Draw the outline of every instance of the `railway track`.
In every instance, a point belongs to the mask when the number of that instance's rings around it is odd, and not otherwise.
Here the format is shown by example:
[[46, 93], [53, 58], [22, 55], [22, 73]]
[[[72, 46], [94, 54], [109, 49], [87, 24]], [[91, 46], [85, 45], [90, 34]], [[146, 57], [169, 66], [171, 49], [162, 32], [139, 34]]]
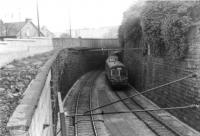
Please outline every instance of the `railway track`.
[[[146, 126], [158, 136], [183, 136], [178, 132], [176, 131], [157, 117], [154, 116], [151, 112], [147, 111], [145, 112], [137, 112], [132, 114], [134, 114], [143, 122], [144, 122]], [[121, 102], [129, 109], [132, 110], [144, 110], [144, 108], [133, 98], [128, 99]], [[132, 89], [130, 85], [126, 90], [115, 90], [116, 95], [120, 98], [118, 99], [122, 99], [130, 95], [130, 91], [132, 91], [133, 87]]]
[[[90, 110], [100, 106], [97, 100], [99, 97], [102, 101], [101, 105], [105, 105], [103, 103], [107, 103], [133, 95], [136, 93], [135, 89], [130, 86], [129, 88], [122, 90], [110, 90], [102, 85], [96, 87], [95, 85], [103, 83], [103, 79], [99, 78], [95, 84], [96, 79], [100, 72], [90, 72], [85, 75], [72, 87], [65, 103], [65, 110], [68, 115], [66, 120], [66, 124], [68, 136], [94, 136], [117, 135], [126, 135], [129, 131], [129, 135], [143, 135], [172, 136], [188, 136], [190, 135], [189, 131], [182, 132], [181, 129], [176, 128], [172, 128], [168, 123], [164, 122], [162, 118], [158, 115], [158, 111], [145, 111], [149, 106], [153, 109], [147, 101], [141, 101], [141, 96], [137, 96], [133, 98], [122, 101], [122, 102], [126, 107], [121, 104], [116, 106], [104, 108], [100, 110], [91, 111], [93, 110]], [[134, 119], [132, 113], [125, 115], [120, 116], [116, 115], [119, 109], [123, 111], [122, 109], [126, 110], [127, 108], [130, 110], [143, 110], [143, 112], [134, 112]], [[102, 115], [107, 112], [111, 112], [114, 111], [114, 115]], [[83, 114], [87, 111], [90, 111], [86, 114]], [[190, 136], [196, 136], [195, 134]], [[136, 115], [138, 119], [135, 118]], [[159, 111], [160, 114], [162, 111]]]
[[70, 107], [68, 106], [69, 111], [70, 115], [74, 115], [74, 117], [68, 119], [67, 122], [68, 126], [69, 126], [68, 130], [68, 135], [73, 136], [98, 136], [98, 133], [96, 125], [96, 121], [100, 121], [98, 120], [97, 120], [90, 114], [94, 113], [91, 111], [89, 116], [77, 116], [81, 114], [82, 114], [86, 111], [92, 109], [92, 100], [93, 94], [92, 92], [95, 80], [100, 73], [101, 72], [90, 72], [85, 76], [84, 80], [82, 80], [76, 92], [75, 93], [72, 91], [74, 93], [72, 98]]

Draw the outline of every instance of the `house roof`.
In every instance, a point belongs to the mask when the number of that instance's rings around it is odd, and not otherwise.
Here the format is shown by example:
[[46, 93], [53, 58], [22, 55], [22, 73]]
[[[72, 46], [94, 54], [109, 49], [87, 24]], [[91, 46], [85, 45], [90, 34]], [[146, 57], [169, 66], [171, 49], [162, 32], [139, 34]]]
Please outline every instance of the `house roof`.
[[[6, 28], [7, 34], [5, 35], [12, 36], [16, 36], [20, 31], [27, 23], [28, 22], [30, 22], [33, 26], [34, 27], [36, 28], [34, 29], [39, 29], [32, 23], [33, 22], [29, 20], [31, 19], [27, 19], [23, 22], [18, 22], [4, 23], [4, 25]], [[43, 37], [45, 35], [40, 31], [40, 33]]]
[[23, 28], [26, 23], [27, 22], [15, 22], [11, 23], [6, 23], [4, 24], [6, 28], [7, 31], [7, 35], [13, 36], [11, 35], [17, 35], [19, 31]]

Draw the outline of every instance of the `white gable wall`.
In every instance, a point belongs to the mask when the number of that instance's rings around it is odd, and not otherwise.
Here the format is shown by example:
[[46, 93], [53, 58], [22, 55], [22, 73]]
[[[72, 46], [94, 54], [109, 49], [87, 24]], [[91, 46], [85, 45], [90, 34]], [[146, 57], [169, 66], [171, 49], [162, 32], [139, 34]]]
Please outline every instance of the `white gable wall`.
[[25, 38], [38, 37], [38, 31], [36, 27], [35, 28], [31, 22], [27, 22], [21, 30], [19, 33], [18, 31], [17, 38]]

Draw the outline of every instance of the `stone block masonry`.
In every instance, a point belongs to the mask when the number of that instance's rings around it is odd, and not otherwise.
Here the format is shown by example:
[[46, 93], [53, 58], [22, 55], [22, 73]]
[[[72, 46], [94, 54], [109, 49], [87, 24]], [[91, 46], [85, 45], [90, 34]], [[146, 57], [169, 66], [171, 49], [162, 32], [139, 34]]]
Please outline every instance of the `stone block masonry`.
[[107, 58], [107, 54], [105, 52], [104, 54], [101, 52], [76, 52], [68, 51], [68, 49], [65, 49], [61, 51], [57, 58], [52, 67], [52, 74], [53, 72], [52, 80], [54, 81], [53, 89], [54, 87], [55, 92], [59, 90], [59, 92], [60, 90], [63, 98], [67, 93], [67, 92], [76, 80], [82, 75], [87, 72], [95, 69], [104, 68], [105, 59]]
[[35, 78], [36, 74], [38, 73], [38, 69], [49, 59], [52, 54], [53, 53], [45, 53], [47, 54], [42, 54], [16, 61], [16, 60], [5, 66], [0, 69], [0, 136], [11, 136], [6, 128], [6, 125], [10, 116], [11, 116], [16, 107], [19, 103], [19, 101], [22, 97], [23, 92], [25, 91], [28, 85], [31, 81], [31, 80]]
[[[72, 52], [67, 49], [63, 49], [59, 54], [53, 64], [51, 69], [52, 77], [51, 83], [52, 85], [52, 93], [53, 93], [52, 97], [53, 105], [52, 103], [53, 119], [53, 123], [56, 124], [57, 122], [57, 114], [58, 110], [57, 103], [57, 92], [60, 91], [62, 95], [62, 98], [64, 98], [67, 93], [72, 85], [74, 84], [77, 79], [87, 72], [92, 70], [95, 69], [103, 68], [104, 67], [105, 59], [107, 58], [107, 54], [100, 52]], [[56, 127], [53, 129], [56, 130]]]
[[[189, 47], [188, 52], [185, 58], [180, 60], [175, 60], [173, 61], [166, 58], [162, 58], [144, 55], [142, 51], [136, 51], [128, 50], [124, 51], [124, 59], [123, 57], [124, 62], [128, 68], [129, 72], [129, 76], [130, 82], [138, 91], [143, 91], [150, 88], [172, 81], [183, 77], [196, 71], [199, 75], [195, 78], [189, 78], [182, 81], [162, 88], [145, 94], [149, 98], [161, 107], [166, 107], [181, 106], [193, 104], [200, 104], [200, 70], [199, 72], [200, 66], [200, 47], [198, 42], [199, 37], [193, 38]], [[200, 132], [200, 109], [194, 109], [190, 110], [186, 109], [184, 110], [172, 110], [168, 112], [170, 112], [181, 120], [194, 128]], [[135, 44], [131, 43], [126, 43], [125, 48], [131, 47]]]
[[17, 136], [21, 135], [34, 136], [38, 135], [43, 136], [52, 136], [53, 132], [52, 116], [51, 93], [51, 83], [50, 85], [51, 77], [51, 73], [50, 69], [52, 64], [56, 58], [58, 53], [59, 52], [55, 52], [53, 56], [41, 67], [36, 77], [31, 82], [28, 86], [26, 90], [23, 94], [23, 98], [20, 102], [18, 106], [16, 108], [7, 125], [7, 127], [9, 131], [12, 136]]

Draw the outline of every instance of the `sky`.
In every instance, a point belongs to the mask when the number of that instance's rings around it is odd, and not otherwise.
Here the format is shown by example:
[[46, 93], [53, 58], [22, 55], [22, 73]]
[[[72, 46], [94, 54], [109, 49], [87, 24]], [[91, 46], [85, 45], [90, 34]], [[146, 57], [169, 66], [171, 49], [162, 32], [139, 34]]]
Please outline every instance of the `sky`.
[[[123, 16], [123, 12], [129, 8], [133, 4], [138, 0], [38, 0], [40, 22], [40, 26], [46, 26], [50, 31], [55, 32], [65, 32], [69, 27], [71, 21], [71, 29], [92, 28], [97, 28], [105, 26], [115, 26], [120, 25]], [[23, 21], [27, 18], [31, 18], [34, 23], [37, 24], [36, 0], [0, 0], [1, 4], [0, 5], [0, 18], [5, 22], [14, 22]]]

